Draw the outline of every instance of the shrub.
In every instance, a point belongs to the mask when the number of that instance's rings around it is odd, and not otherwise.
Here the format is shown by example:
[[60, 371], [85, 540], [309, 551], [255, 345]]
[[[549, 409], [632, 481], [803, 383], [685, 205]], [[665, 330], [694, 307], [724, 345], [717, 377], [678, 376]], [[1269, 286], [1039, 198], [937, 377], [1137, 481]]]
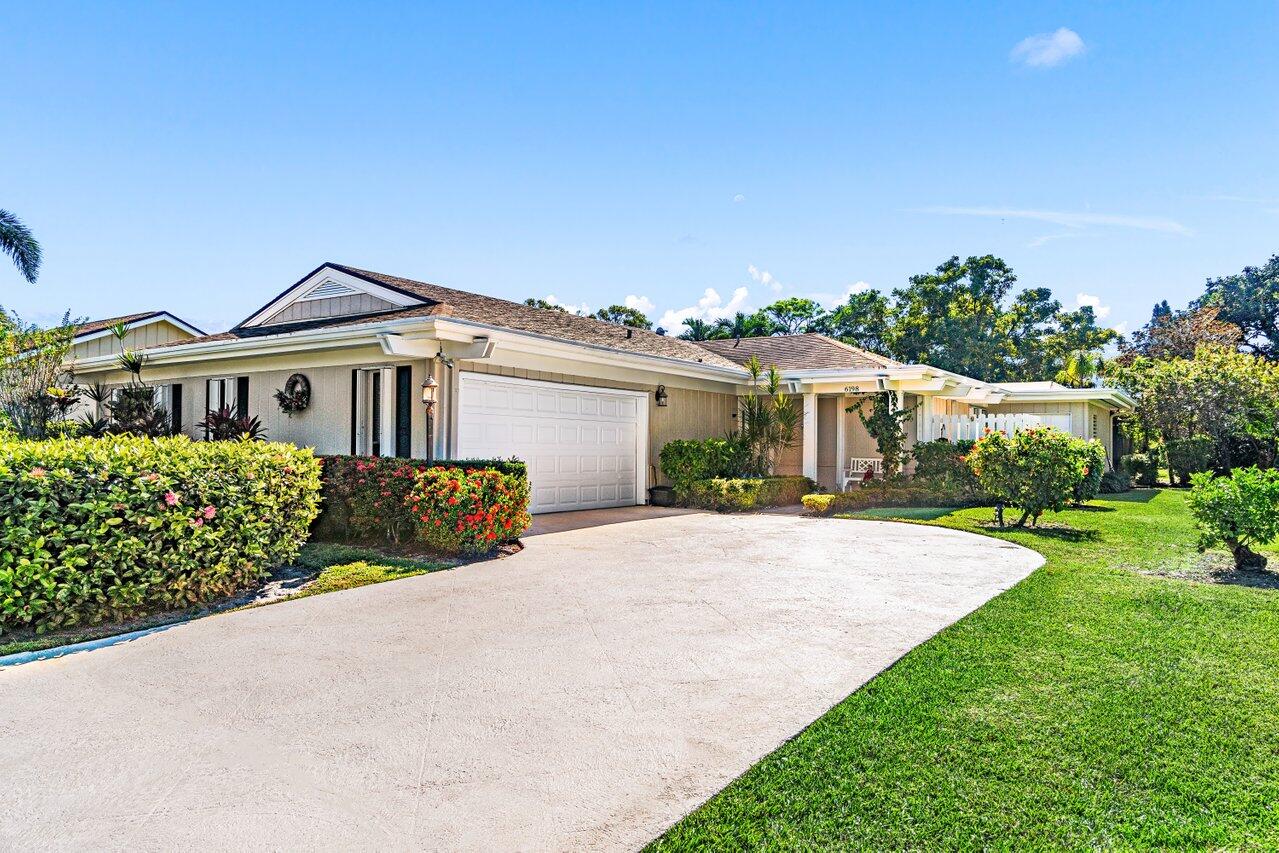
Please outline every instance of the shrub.
[[443, 460], [428, 462], [421, 460], [392, 457], [336, 455], [322, 457], [324, 509], [315, 526], [316, 537], [328, 540], [364, 539], [381, 539], [396, 543], [411, 537], [418, 528], [419, 520], [406, 501], [415, 485], [417, 475], [429, 468], [456, 469], [493, 469], [520, 478], [526, 478], [526, 466], [518, 460]]
[[227, 440], [266, 440], [266, 430], [257, 416], [240, 416], [228, 406], [224, 406], [218, 410], [208, 412], [203, 420], [196, 425], [208, 440], [220, 441]]
[[932, 482], [921, 482], [916, 479], [908, 481], [898, 479], [869, 482], [845, 493], [804, 495], [802, 502], [812, 515], [825, 515], [881, 507], [935, 507], [954, 508], [985, 505], [990, 500], [981, 494], [961, 494]]
[[749, 464], [750, 453], [744, 442], [736, 437], [724, 438], [710, 438], [703, 440], [673, 440], [666, 443], [660, 452], [659, 460], [662, 473], [678, 490], [685, 491], [693, 481], [698, 480], [742, 476]]
[[1267, 561], [1265, 557], [1254, 552], [1251, 546], [1267, 544], [1279, 537], [1279, 470], [1262, 470], [1254, 467], [1233, 470], [1229, 476], [1216, 477], [1210, 472], [1201, 472], [1191, 476], [1192, 490], [1188, 502], [1200, 530], [1200, 548], [1204, 549], [1222, 543], [1231, 551], [1237, 568], [1263, 568]]
[[407, 503], [419, 524], [420, 537], [429, 545], [445, 553], [475, 555], [487, 553], [502, 543], [516, 538], [530, 526], [528, 479], [490, 469], [469, 469], [430, 467], [416, 475], [414, 486], [407, 499]]
[[1028, 519], [1035, 523], [1044, 511], [1061, 511], [1074, 496], [1076, 486], [1083, 477], [1085, 464], [1077, 447], [1078, 439], [1053, 428], [1037, 428], [1016, 431], [1011, 439], [999, 432], [989, 433], [977, 442], [968, 460], [983, 489], [997, 501], [997, 519], [1003, 523], [1003, 504], [1019, 508], [1022, 513], [1015, 526], [1024, 526]]
[[1084, 440], [1076, 438], [1073, 442], [1074, 451], [1082, 464], [1082, 473], [1074, 488], [1073, 499], [1076, 504], [1081, 504], [1096, 498], [1101, 490], [1102, 480], [1106, 471], [1106, 454], [1104, 446], [1097, 440]]
[[1147, 453], [1132, 453], [1120, 458], [1120, 469], [1125, 473], [1139, 486], [1150, 487], [1156, 484], [1159, 471], [1159, 462], [1154, 455]]
[[951, 442], [943, 439], [917, 444], [911, 452], [916, 462], [912, 480], [937, 490], [951, 492], [962, 500], [970, 501], [981, 497], [980, 484], [965, 459], [975, 444], [971, 441]]
[[1212, 469], [1217, 445], [1211, 437], [1200, 435], [1189, 438], [1168, 441], [1165, 447], [1170, 479], [1179, 484], [1184, 485], [1188, 483], [1190, 475]]
[[779, 476], [760, 478], [719, 478], [694, 481], [680, 497], [686, 505], [723, 512], [742, 511], [765, 507], [799, 504], [803, 496], [813, 490], [815, 484], [805, 476]]
[[1100, 493], [1111, 494], [1129, 492], [1132, 488], [1132, 481], [1128, 474], [1121, 470], [1114, 469], [1105, 471], [1102, 477], [1099, 489]]
[[240, 591], [258, 581], [273, 566], [291, 560], [307, 538], [308, 528], [317, 513], [320, 489], [319, 464], [310, 451], [283, 444], [228, 442], [193, 442], [185, 438], [120, 437], [0, 442], [0, 632], [24, 626], [40, 630], [127, 618], [152, 611], [187, 607]]

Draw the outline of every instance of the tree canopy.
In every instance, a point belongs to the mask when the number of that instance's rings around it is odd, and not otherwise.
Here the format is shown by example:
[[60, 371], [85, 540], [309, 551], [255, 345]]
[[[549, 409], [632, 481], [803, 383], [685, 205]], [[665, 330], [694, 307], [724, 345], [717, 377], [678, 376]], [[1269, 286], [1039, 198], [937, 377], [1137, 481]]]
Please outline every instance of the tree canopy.
[[1279, 360], [1279, 255], [1275, 255], [1259, 267], [1246, 267], [1240, 273], [1207, 281], [1204, 295], [1192, 304], [1192, 308], [1215, 307], [1218, 311], [1217, 319], [1235, 325], [1242, 330], [1244, 347], [1256, 354], [1271, 360]]

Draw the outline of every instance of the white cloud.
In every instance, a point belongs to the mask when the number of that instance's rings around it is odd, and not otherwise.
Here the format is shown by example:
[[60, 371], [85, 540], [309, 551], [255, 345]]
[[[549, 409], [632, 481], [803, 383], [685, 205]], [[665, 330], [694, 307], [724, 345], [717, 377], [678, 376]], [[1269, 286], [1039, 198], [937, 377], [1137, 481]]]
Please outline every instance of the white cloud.
[[761, 270], [752, 264], [748, 266], [747, 272], [753, 280], [769, 288], [775, 293], [780, 293], [784, 286], [768, 271]]
[[654, 311], [656, 307], [654, 303], [644, 296], [627, 295], [624, 300], [624, 305], [629, 308], [636, 310], [647, 315]]
[[722, 317], [731, 316], [740, 310], [745, 310], [749, 290], [745, 287], [737, 287], [728, 302], [724, 302], [719, 293], [713, 288], [706, 288], [703, 295], [694, 305], [664, 312], [657, 325], [668, 330], [670, 334], [678, 334], [683, 331], [687, 320], [698, 319], [710, 322]]
[[1105, 319], [1111, 312], [1111, 307], [1107, 305], [1102, 305], [1100, 297], [1082, 292], [1076, 294], [1076, 307], [1081, 308], [1086, 306], [1092, 308], [1097, 319]]
[[555, 306], [563, 307], [571, 312], [586, 315], [592, 313], [592, 309], [584, 302], [576, 305], [561, 302], [554, 294], [549, 294], [542, 298], [548, 303]]
[[745, 194], [738, 193], [733, 198], [733, 202], [738, 205], [746, 200]]
[[1063, 211], [978, 207], [929, 206], [915, 210], [923, 213], [1008, 219], [1021, 219], [1047, 222], [1069, 228], [1082, 228], [1092, 225], [1137, 229], [1190, 236], [1193, 232], [1181, 223], [1166, 218], [1094, 213], [1088, 212], [1083, 213]]
[[813, 299], [829, 310], [832, 310], [845, 303], [851, 295], [871, 289], [871, 285], [867, 282], [859, 280], [853, 284], [845, 285], [841, 293], [817, 292], [806, 294], [807, 298]]
[[1031, 67], [1054, 67], [1085, 52], [1086, 47], [1081, 37], [1071, 29], [1063, 27], [1053, 32], [1033, 35], [1022, 40], [1010, 51], [1010, 60]]
[[1113, 331], [1121, 335], [1126, 335], [1128, 330], [1128, 321], [1123, 321], [1111, 327]]

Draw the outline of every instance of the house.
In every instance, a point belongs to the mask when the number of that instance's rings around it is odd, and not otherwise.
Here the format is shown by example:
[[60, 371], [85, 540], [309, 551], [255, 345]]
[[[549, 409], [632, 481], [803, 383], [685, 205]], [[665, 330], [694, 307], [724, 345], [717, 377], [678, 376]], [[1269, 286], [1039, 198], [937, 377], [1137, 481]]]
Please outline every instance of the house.
[[[874, 445], [857, 416], [844, 410], [861, 395], [887, 390], [916, 411], [907, 428], [911, 441], [974, 437], [989, 423], [1007, 427], [1048, 422], [1112, 447], [1113, 417], [1133, 404], [1118, 390], [991, 384], [924, 365], [902, 364], [819, 335], [697, 342], [327, 262], [280, 293], [227, 333], [176, 338], [147, 345], [144, 379], [173, 403], [174, 424], [195, 438], [204, 413], [225, 406], [260, 419], [270, 438], [314, 447], [321, 454], [348, 453], [426, 458], [522, 458], [529, 464], [534, 513], [645, 503], [647, 487], [659, 482], [658, 454], [667, 440], [722, 435], [735, 429], [739, 396], [750, 392], [745, 364], [752, 355], [781, 370], [788, 392], [802, 397], [803, 427], [792, 451], [779, 461], [779, 473], [804, 473], [834, 490], [850, 472], [882, 468]], [[78, 354], [73, 368], [81, 381], [122, 382], [116, 350]], [[290, 412], [277, 401], [277, 391], [305, 389], [310, 405]]]

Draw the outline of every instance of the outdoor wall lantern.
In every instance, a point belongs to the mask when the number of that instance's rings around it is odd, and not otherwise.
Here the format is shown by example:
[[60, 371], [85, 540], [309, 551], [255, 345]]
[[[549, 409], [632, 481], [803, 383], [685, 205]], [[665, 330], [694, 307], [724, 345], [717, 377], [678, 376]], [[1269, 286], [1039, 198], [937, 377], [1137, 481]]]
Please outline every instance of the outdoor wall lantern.
[[428, 375], [421, 387], [422, 402], [428, 413], [433, 411], [436, 401], [439, 384], [432, 376]]
[[656, 389], [655, 394], [656, 405], [660, 407], [666, 407], [668, 404], [668, 396], [664, 385], [659, 384]]

